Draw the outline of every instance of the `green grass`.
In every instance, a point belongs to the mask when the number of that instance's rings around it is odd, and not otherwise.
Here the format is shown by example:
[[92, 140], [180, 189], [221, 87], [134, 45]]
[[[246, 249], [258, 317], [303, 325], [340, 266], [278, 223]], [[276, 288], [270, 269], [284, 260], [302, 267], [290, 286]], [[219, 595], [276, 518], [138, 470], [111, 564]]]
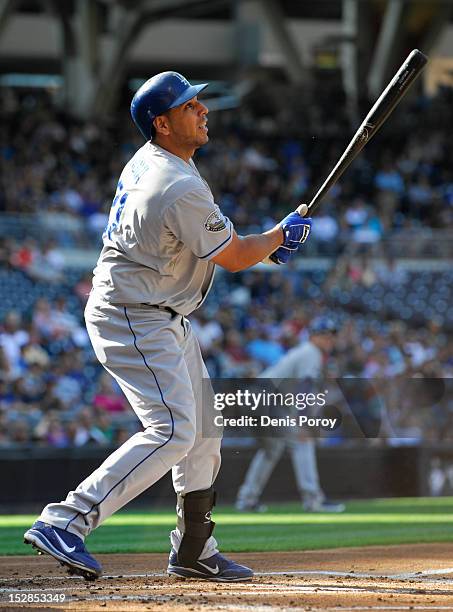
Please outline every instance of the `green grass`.
[[[216, 508], [215, 517], [217, 525], [215, 533], [223, 551], [266, 551], [318, 549], [340, 547], [426, 542], [438, 542], [453, 541], [453, 498], [402, 498], [398, 499], [348, 502], [346, 512], [338, 515], [303, 513], [298, 504], [270, 505], [268, 512], [261, 514], [237, 513], [231, 507]], [[148, 512], [121, 512], [109, 519], [88, 538], [89, 550], [94, 553], [143, 552], [167, 552], [169, 544], [168, 533], [175, 526], [175, 511], [153, 510]], [[22, 534], [35, 519], [35, 515], [0, 515], [0, 555], [29, 554], [32, 550], [22, 544]]]

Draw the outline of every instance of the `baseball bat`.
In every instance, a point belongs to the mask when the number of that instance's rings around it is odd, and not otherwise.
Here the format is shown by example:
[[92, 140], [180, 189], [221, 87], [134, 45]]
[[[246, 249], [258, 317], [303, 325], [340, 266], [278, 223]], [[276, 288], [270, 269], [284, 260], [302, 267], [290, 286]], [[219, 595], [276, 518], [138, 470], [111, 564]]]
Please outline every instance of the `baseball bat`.
[[321, 201], [333, 185], [341, 176], [362, 149], [372, 138], [391, 113], [395, 107], [405, 95], [411, 85], [421, 72], [428, 60], [426, 56], [415, 48], [409, 55], [373, 106], [363, 121], [341, 157], [308, 206], [302, 203], [296, 210], [302, 216], [311, 215], [319, 205]]

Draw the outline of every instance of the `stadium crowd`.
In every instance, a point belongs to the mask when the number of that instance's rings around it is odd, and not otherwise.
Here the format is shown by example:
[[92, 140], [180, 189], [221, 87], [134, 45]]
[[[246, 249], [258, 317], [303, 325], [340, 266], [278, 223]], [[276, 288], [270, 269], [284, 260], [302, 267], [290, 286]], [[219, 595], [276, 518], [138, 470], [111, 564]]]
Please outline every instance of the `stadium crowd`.
[[[6, 88], [2, 93], [0, 148], [3, 172], [0, 187], [0, 212], [39, 214], [40, 223], [51, 228], [60, 244], [67, 245], [69, 240], [92, 242], [99, 239], [105, 224], [118, 177], [125, 163], [142, 143], [141, 137], [131, 122], [120, 116], [108, 126], [74, 120], [58, 111], [46, 93], [19, 95]], [[435, 99], [420, 98], [402, 115], [397, 112], [391, 126], [379, 136], [379, 146], [371, 143], [356, 161], [353, 167], [332, 192], [317, 216], [315, 242], [321, 251], [337, 252], [342, 242], [352, 240], [360, 244], [378, 243], [385, 232], [416, 227], [451, 227], [453, 223], [453, 174], [449, 162], [453, 153], [448, 127], [452, 127], [451, 108], [453, 92], [443, 88]], [[218, 202], [239, 228], [265, 228], [308, 197], [312, 190], [333, 166], [350, 135], [351, 129], [347, 123], [324, 123], [317, 113], [317, 105], [305, 104], [304, 126], [295, 112], [293, 116], [252, 114], [247, 108], [212, 114], [209, 119], [214, 135], [210, 143], [196, 154], [198, 167], [212, 188]]]
[[[400, 130], [382, 137], [379, 147], [368, 148], [320, 210], [314, 222], [314, 237], [307, 246], [308, 255], [326, 256], [330, 264], [302, 270], [295, 260], [283, 269], [258, 268], [232, 276], [219, 270], [214, 288], [202, 308], [190, 317], [212, 377], [254, 377], [308, 335], [310, 320], [324, 313], [333, 319], [338, 327], [334, 353], [325, 365], [326, 375], [333, 378], [346, 376], [379, 380], [418, 377], [453, 378], [453, 339], [448, 331], [446, 311], [432, 309], [422, 318], [412, 309], [403, 317], [379, 307], [373, 312], [365, 303], [348, 300], [358, 287], [364, 292], [379, 287], [404, 288], [411, 284], [410, 275], [388, 248], [390, 235], [396, 245], [406, 231], [422, 236], [426, 228], [453, 228], [453, 173], [449, 164], [453, 151], [446, 127], [451, 126], [452, 91], [443, 89], [435, 99], [420, 99], [413, 104]], [[106, 127], [77, 121], [57, 111], [48, 95], [28, 93], [20, 96], [7, 89], [2, 94], [0, 149], [2, 172], [0, 180], [0, 213], [31, 215], [40, 229], [36, 238], [21, 239], [4, 231], [0, 241], [0, 271], [15, 278], [17, 283], [40, 283], [45, 291], [26, 308], [19, 305], [4, 313], [0, 331], [0, 448], [33, 443], [57, 447], [120, 444], [141, 427], [116, 384], [96, 362], [83, 323], [83, 309], [91, 284], [91, 274], [81, 270], [74, 284], [67, 284], [62, 247], [98, 248], [118, 177], [125, 162], [142, 143], [131, 123], [123, 118]], [[262, 231], [305, 199], [334, 163], [350, 131], [348, 126], [323, 122], [310, 104], [306, 107], [306, 124], [300, 133], [286, 129], [295, 120], [294, 116], [262, 116], [243, 110], [212, 115], [212, 141], [196, 155], [200, 172], [208, 181], [225, 214], [231, 217], [238, 229]], [[451, 408], [444, 394], [436, 409], [417, 421], [403, 400], [386, 407], [392, 425], [386, 429], [399, 437], [442, 439], [447, 434]], [[409, 241], [416, 255], [418, 240]]]

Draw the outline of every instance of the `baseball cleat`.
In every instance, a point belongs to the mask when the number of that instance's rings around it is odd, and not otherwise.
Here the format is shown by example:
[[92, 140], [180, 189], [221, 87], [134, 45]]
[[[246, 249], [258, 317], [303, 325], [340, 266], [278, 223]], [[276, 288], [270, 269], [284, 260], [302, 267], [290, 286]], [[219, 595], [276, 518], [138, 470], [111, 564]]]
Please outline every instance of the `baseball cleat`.
[[306, 512], [325, 513], [341, 513], [345, 511], [345, 504], [326, 500], [324, 501], [307, 502], [303, 504], [303, 507]]
[[24, 543], [32, 545], [41, 554], [45, 553], [50, 555], [67, 568], [70, 575], [75, 574], [82, 576], [87, 580], [94, 580], [102, 574], [102, 567], [88, 552], [85, 547], [83, 540], [77, 536], [69, 532], [41, 521], [36, 521], [33, 525], [24, 535]]
[[250, 568], [238, 564], [226, 558], [218, 552], [209, 558], [196, 561], [191, 567], [178, 565], [176, 550], [172, 548], [169, 558], [169, 564], [167, 570], [168, 575], [186, 578], [193, 578], [221, 582], [235, 582], [251, 580], [253, 576], [253, 572]]

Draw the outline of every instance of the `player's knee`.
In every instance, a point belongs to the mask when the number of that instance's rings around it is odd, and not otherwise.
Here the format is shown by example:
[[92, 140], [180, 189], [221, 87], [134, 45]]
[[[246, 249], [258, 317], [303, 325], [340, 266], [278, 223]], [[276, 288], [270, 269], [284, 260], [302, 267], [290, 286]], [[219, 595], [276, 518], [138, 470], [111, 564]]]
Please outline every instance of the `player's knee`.
[[190, 422], [184, 422], [180, 424], [176, 424], [174, 431], [174, 434], [172, 442], [176, 445], [183, 456], [191, 450], [195, 443], [196, 437], [196, 430], [195, 425]]

